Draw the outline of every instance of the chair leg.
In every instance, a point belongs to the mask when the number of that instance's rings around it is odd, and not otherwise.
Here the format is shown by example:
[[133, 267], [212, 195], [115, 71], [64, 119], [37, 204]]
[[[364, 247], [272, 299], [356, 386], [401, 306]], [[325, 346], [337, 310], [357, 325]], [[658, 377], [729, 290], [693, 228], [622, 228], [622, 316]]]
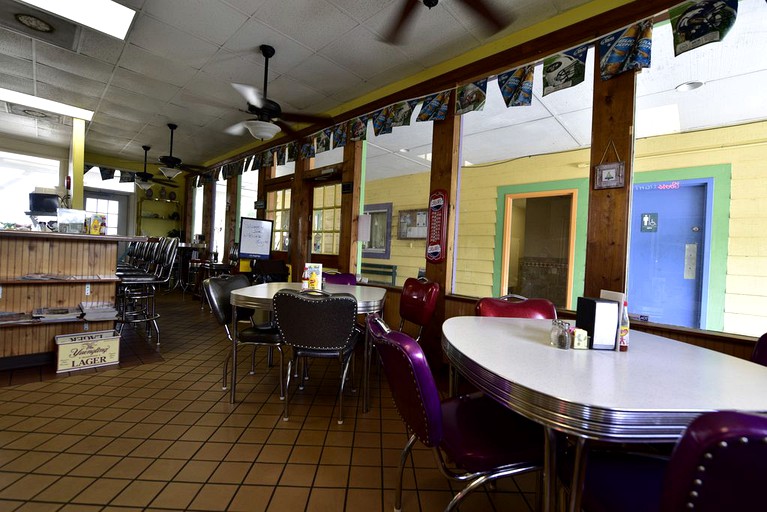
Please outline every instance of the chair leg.
[[255, 344], [253, 347], [251, 358], [251, 364], [250, 375], [254, 375], [255, 373], [255, 359], [257, 346]]
[[[275, 347], [279, 353], [279, 370], [280, 392], [280, 400], [285, 400], [285, 382], [283, 379], [284, 372], [283, 363], [283, 359], [284, 359], [282, 347], [279, 345]], [[272, 347], [268, 348], [271, 352]]]
[[412, 434], [407, 444], [401, 453], [398, 471], [398, 477], [396, 490], [394, 512], [401, 512], [402, 508], [402, 490], [404, 469], [408, 457], [417, 439], [416, 435]]
[[225, 359], [223, 367], [222, 390], [226, 391], [228, 388], [227, 383], [228, 367], [229, 363], [232, 358], [232, 351], [230, 350]]
[[297, 360], [294, 356], [288, 362], [286, 378], [285, 382], [284, 399], [284, 408], [283, 421], [288, 421], [289, 417], [289, 386], [293, 368], [294, 364]]
[[231, 358], [231, 368], [230, 402], [231, 404], [235, 403], [236, 386], [237, 362], [237, 342], [233, 341], [232, 345]]
[[345, 383], [348, 372], [351, 359], [351, 355], [345, 358], [341, 357], [341, 379], [340, 386], [338, 404], [339, 402], [339, 415], [338, 424], [343, 424], [343, 399]]

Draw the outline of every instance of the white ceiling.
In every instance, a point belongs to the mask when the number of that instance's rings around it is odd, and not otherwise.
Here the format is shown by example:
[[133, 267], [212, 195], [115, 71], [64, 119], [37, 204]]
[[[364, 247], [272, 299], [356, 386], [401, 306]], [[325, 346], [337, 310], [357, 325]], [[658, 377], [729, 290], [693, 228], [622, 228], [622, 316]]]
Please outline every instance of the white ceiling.
[[[248, 136], [236, 137], [224, 133], [225, 128], [249, 117], [238, 110], [246, 104], [229, 82], [262, 85], [263, 61], [257, 46], [269, 43], [277, 49], [270, 63], [269, 97], [279, 102], [285, 111], [321, 113], [490, 41], [478, 21], [453, 0], [443, 0], [431, 11], [421, 5], [410, 35], [401, 46], [390, 46], [377, 40], [403, 0], [117, 0], [139, 12], [125, 42], [83, 27], [73, 52], [0, 28], [0, 87], [53, 99], [96, 111], [86, 133], [86, 151], [136, 162], [143, 160], [142, 144], [151, 145], [150, 160], [168, 154], [168, 122], [177, 123], [173, 152], [187, 164], [202, 164], [253, 142]], [[657, 27], [653, 47], [653, 69], [643, 71], [638, 83], [638, 110], [679, 103], [682, 130], [767, 117], [767, 107], [761, 87], [767, 77], [764, 55], [756, 51], [767, 47], [767, 35], [758, 20], [765, 20], [765, 4], [759, 0], [743, 0], [735, 27], [723, 42], [674, 58], [671, 49], [669, 24]], [[463, 158], [473, 164], [583, 146], [590, 144], [591, 64], [585, 84], [541, 98], [540, 64], [536, 72], [536, 92], [532, 106], [505, 109], [495, 82], [489, 83], [486, 110], [465, 115]], [[430, 152], [431, 123], [422, 123], [371, 139], [368, 168], [370, 177], [429, 170], [427, 161], [419, 156]], [[0, 135], [66, 147], [70, 138], [70, 127], [14, 114], [0, 107]], [[587, 2], [583, 0], [490, 0], [493, 5], [514, 17], [515, 22], [495, 39]], [[708, 85], [683, 97], [672, 88], [699, 72]], [[721, 89], [736, 90], [738, 98], [751, 95], [749, 105], [716, 109], [723, 104]], [[653, 133], [639, 125], [638, 135]]]

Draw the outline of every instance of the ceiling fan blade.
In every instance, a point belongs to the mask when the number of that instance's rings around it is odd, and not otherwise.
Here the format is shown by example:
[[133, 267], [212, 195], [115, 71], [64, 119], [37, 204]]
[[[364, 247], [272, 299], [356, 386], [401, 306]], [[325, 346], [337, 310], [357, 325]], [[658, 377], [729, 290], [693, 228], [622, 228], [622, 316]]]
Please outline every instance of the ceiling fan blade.
[[387, 29], [383, 35], [382, 40], [390, 44], [397, 44], [400, 40], [403, 32], [409, 22], [412, 18], [412, 12], [419, 2], [416, 0], [405, 0], [398, 16]]
[[489, 5], [485, 0], [460, 0], [461, 3], [469, 9], [475, 12], [493, 33], [497, 32], [507, 27], [513, 20]]
[[158, 184], [172, 188], [178, 188], [178, 186], [175, 182], [165, 179], [155, 177], [150, 180], [151, 181]]
[[258, 89], [251, 85], [235, 83], [231, 83], [232, 87], [244, 97], [248, 103], [258, 108], [261, 108], [263, 104], [263, 100], [261, 95]]
[[240, 136], [246, 134], [246, 128], [244, 122], [239, 122], [229, 127], [224, 130], [227, 134], [235, 136]]
[[190, 165], [183, 165], [179, 167], [186, 172], [191, 174], [198, 175], [204, 173], [206, 170], [206, 168], [202, 166]]
[[281, 128], [288, 136], [293, 136], [297, 135], [297, 132], [287, 123], [282, 120], [275, 120], [274, 123], [275, 124]]
[[333, 119], [327, 116], [312, 114], [296, 113], [286, 112], [282, 112], [279, 117], [281, 120], [289, 122], [308, 123], [322, 123], [331, 121]]

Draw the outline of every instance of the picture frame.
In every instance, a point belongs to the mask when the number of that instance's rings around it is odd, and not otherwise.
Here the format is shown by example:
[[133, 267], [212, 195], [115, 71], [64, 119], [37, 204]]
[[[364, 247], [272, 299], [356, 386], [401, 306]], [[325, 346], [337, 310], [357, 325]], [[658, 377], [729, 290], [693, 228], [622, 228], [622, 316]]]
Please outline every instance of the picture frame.
[[625, 180], [625, 166], [624, 162], [614, 162], [610, 163], [600, 164], [595, 166], [594, 190], [599, 189], [620, 188], [624, 186]]
[[410, 210], [400, 210], [398, 213], [398, 218], [397, 235], [398, 239], [427, 239], [428, 209], [412, 209]]

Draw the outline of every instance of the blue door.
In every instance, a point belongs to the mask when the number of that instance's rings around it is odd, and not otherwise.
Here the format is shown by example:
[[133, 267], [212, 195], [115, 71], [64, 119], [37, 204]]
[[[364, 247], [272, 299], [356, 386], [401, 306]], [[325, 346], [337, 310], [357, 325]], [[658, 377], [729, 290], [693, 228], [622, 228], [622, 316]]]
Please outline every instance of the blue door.
[[708, 273], [704, 266], [708, 261], [705, 244], [708, 182], [700, 180], [681, 180], [670, 182], [634, 184], [629, 267], [629, 309], [631, 313], [645, 316], [652, 322], [695, 328], [701, 328], [701, 301], [704, 278]]

